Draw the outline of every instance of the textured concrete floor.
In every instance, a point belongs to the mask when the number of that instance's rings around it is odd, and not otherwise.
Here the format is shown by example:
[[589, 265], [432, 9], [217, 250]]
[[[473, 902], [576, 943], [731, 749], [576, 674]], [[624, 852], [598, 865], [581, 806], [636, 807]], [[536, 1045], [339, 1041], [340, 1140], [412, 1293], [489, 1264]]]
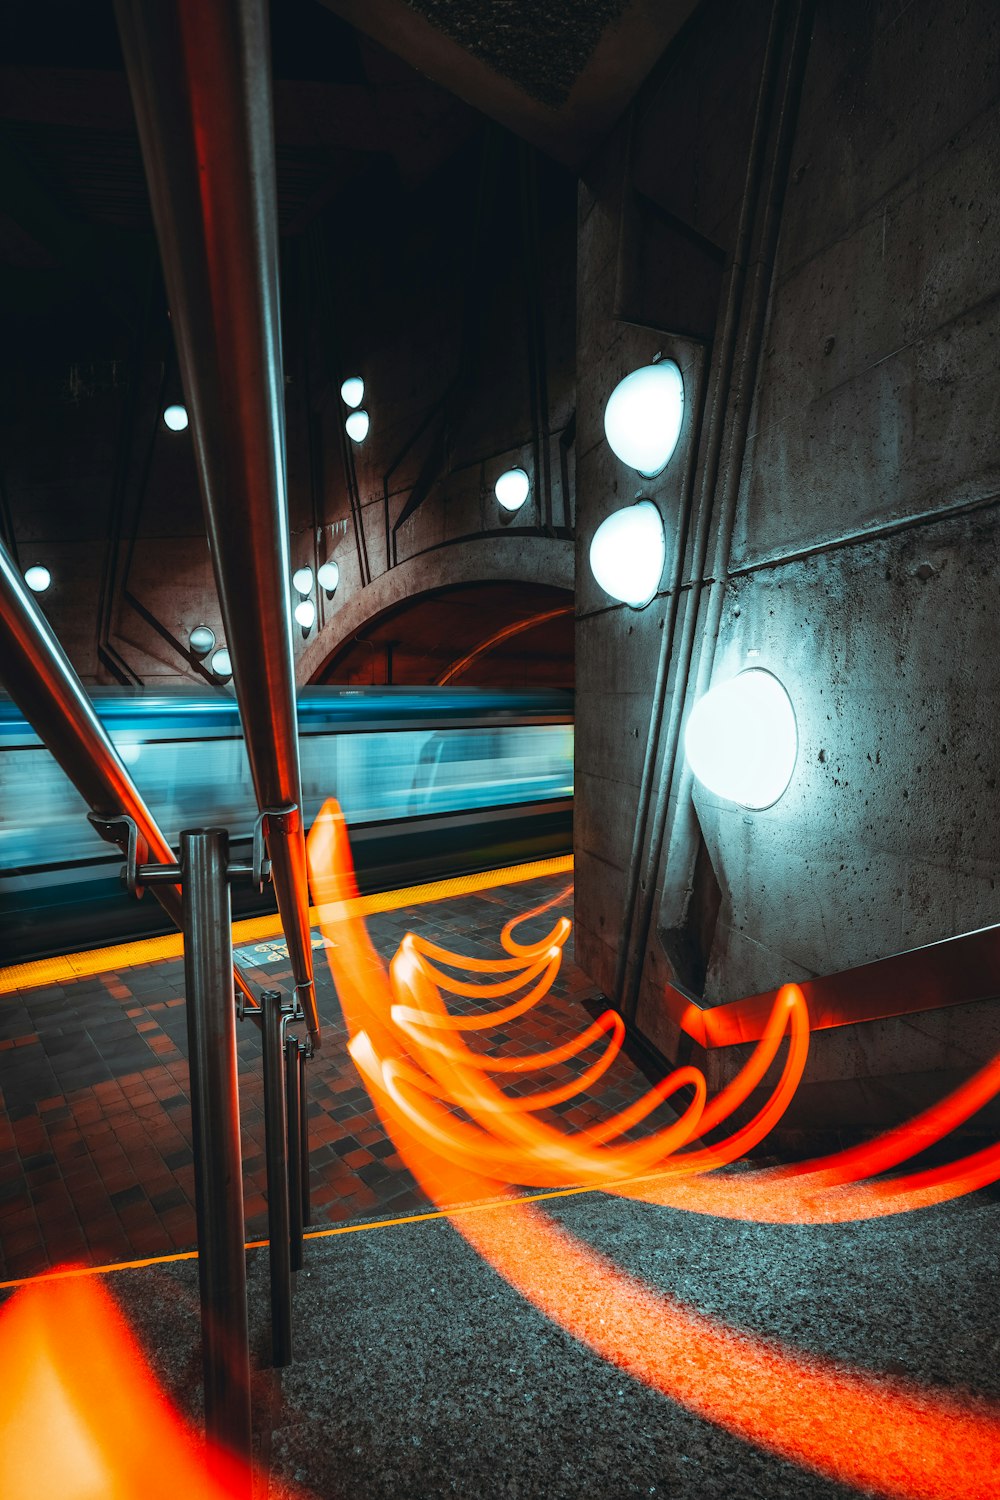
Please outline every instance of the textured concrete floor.
[[[775, 1458], [689, 1413], [585, 1349], [530, 1306], [477, 1257], [447, 1220], [346, 1234], [310, 1243], [295, 1297], [296, 1359], [277, 1383], [262, 1372], [257, 1378], [255, 1426], [272, 1477], [331, 1500], [381, 1500], [445, 1496], [607, 1500], [636, 1495], [772, 1500], [867, 1494]], [[793, 1349], [824, 1354], [844, 1365], [948, 1392], [965, 1404], [999, 1399], [1000, 1291], [995, 1269], [1000, 1207], [987, 1193], [912, 1216], [854, 1225], [813, 1227], [743, 1225], [587, 1195], [546, 1205], [553, 1218], [640, 1281], [740, 1329], [780, 1339]], [[159, 1372], [182, 1405], [197, 1404], [197, 1277], [190, 1262], [167, 1268], [115, 1273], [109, 1283], [150, 1348]], [[251, 1256], [250, 1293], [258, 1352], [266, 1347], [266, 1256]], [[878, 1443], [878, 1410], [858, 1443]]]

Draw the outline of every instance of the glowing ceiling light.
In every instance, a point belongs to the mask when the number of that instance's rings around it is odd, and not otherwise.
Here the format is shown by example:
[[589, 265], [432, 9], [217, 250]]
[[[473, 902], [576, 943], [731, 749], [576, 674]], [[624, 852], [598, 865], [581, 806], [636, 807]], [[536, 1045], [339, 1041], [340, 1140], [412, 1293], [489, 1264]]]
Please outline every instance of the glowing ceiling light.
[[211, 658], [211, 668], [217, 677], [223, 680], [228, 680], [232, 675], [232, 666], [230, 652], [226, 647], [222, 647], [215, 651]]
[[608, 400], [604, 420], [606, 437], [612, 449], [621, 460], [647, 477], [653, 477], [665, 467], [675, 449], [682, 425], [684, 405], [683, 379], [678, 365], [671, 359], [635, 370], [619, 383]]
[[363, 409], [360, 409], [351, 413], [347, 418], [345, 424], [346, 431], [353, 441], [360, 443], [365, 439], [369, 431], [370, 421], [368, 412]]
[[175, 432], [185, 431], [189, 424], [187, 409], [181, 404], [172, 404], [163, 411], [163, 420], [168, 429]]
[[48, 589], [51, 583], [51, 575], [49, 569], [42, 565], [33, 565], [24, 572], [24, 581], [33, 592], [40, 593]]
[[192, 652], [199, 656], [205, 656], [212, 650], [216, 642], [216, 637], [214, 631], [206, 625], [199, 625], [192, 629], [189, 635], [189, 646]]
[[329, 593], [333, 593], [338, 586], [340, 578], [340, 569], [337, 561], [331, 560], [320, 566], [317, 572], [318, 583]]
[[293, 573], [292, 580], [293, 586], [300, 595], [307, 595], [311, 592], [313, 585], [313, 573], [310, 567], [306, 566], [298, 569]]
[[776, 676], [765, 670], [754, 667], [712, 687], [692, 710], [684, 734], [685, 753], [693, 774], [711, 793], [756, 811], [770, 806], [781, 797], [791, 780], [797, 757], [798, 741], [795, 714], [787, 692]]
[[316, 607], [311, 599], [303, 599], [295, 606], [294, 613], [295, 620], [307, 632], [313, 626], [316, 616]]
[[512, 468], [500, 475], [495, 484], [495, 494], [498, 502], [505, 509], [512, 512], [518, 510], [527, 500], [530, 489], [529, 475], [522, 468]]
[[345, 404], [353, 409], [359, 407], [364, 395], [365, 388], [363, 379], [359, 376], [346, 378], [341, 387], [341, 397]]
[[655, 595], [663, 570], [666, 549], [663, 522], [657, 507], [648, 501], [643, 500], [608, 516], [595, 533], [590, 546], [590, 565], [597, 582], [611, 597], [635, 607], [644, 607]]

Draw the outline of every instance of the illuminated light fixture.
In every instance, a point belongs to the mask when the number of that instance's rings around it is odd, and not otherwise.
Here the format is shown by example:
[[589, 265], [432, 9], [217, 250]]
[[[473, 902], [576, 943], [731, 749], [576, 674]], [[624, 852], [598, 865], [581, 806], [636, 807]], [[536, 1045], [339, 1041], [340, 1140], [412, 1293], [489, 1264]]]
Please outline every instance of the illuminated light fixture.
[[344, 380], [341, 387], [341, 397], [345, 404], [353, 409], [359, 407], [364, 396], [365, 386], [362, 377], [354, 376]]
[[671, 359], [639, 368], [623, 379], [612, 392], [605, 409], [604, 424], [608, 443], [620, 459], [649, 479], [661, 472], [674, 452], [682, 425], [684, 406], [684, 386], [679, 366]]
[[31, 590], [36, 593], [41, 593], [47, 590], [51, 583], [51, 573], [44, 565], [32, 565], [24, 572], [24, 581]]
[[180, 432], [186, 429], [189, 424], [187, 409], [181, 404], [172, 404], [163, 411], [163, 421], [168, 429], [175, 432]]
[[504, 509], [512, 512], [518, 510], [527, 500], [530, 489], [529, 475], [522, 468], [513, 468], [500, 475], [495, 484], [495, 494], [498, 502]]
[[590, 545], [590, 565], [596, 581], [612, 597], [635, 608], [644, 607], [655, 596], [664, 566], [666, 546], [663, 522], [657, 507], [646, 499], [614, 512], [597, 529]]
[[305, 632], [312, 628], [316, 617], [316, 607], [311, 599], [303, 599], [294, 607], [294, 618]]
[[368, 411], [360, 409], [351, 413], [347, 418], [345, 424], [346, 431], [353, 441], [357, 443], [363, 442], [369, 432], [370, 422]]
[[214, 674], [222, 680], [229, 680], [232, 675], [232, 664], [229, 650], [224, 646], [215, 651], [211, 658], [211, 668]]
[[327, 592], [332, 594], [339, 585], [340, 575], [339, 564], [333, 559], [320, 566], [317, 572], [317, 581]]
[[771, 672], [754, 667], [712, 687], [693, 708], [685, 730], [684, 749], [691, 771], [707, 790], [724, 799], [756, 811], [774, 805], [788, 787], [796, 764], [798, 742], [796, 719], [790, 699], [783, 685]]
[[298, 569], [293, 573], [292, 580], [293, 586], [300, 595], [307, 595], [311, 592], [313, 585], [313, 572], [311, 567], [306, 566]]
[[216, 637], [214, 632], [210, 627], [203, 625], [198, 625], [189, 633], [189, 647], [194, 654], [200, 657], [207, 655], [214, 647], [216, 643]]
[[142, 745], [132, 740], [116, 742], [115, 747], [120, 758], [124, 764], [130, 766], [136, 764], [141, 757]]

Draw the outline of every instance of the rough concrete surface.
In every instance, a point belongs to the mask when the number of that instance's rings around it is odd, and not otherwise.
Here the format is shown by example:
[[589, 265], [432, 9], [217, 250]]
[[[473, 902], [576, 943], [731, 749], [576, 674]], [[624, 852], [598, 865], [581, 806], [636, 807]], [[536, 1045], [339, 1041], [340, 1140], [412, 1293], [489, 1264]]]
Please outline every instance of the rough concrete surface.
[[493, 6], [473, 5], [446, 0], [407, 0], [412, 7], [488, 65], [524, 88], [531, 96], [551, 105], [562, 104], [606, 27], [620, 15], [626, 0], [589, 0], [579, 5], [549, 5], [516, 0]]
[[[672, 1053], [661, 988], [671, 975], [712, 1002], [731, 1001], [786, 981], [833, 972], [996, 922], [996, 751], [997, 655], [992, 605], [997, 582], [996, 241], [998, 95], [996, 7], [986, 4], [879, 6], [864, 0], [822, 0], [812, 9], [801, 77], [789, 52], [788, 159], [743, 179], [751, 132], [747, 82], [761, 83], [752, 6], [727, 27], [721, 9], [706, 3], [663, 63], [661, 92], [632, 111], [629, 149], [615, 136], [587, 166], [578, 237], [577, 893], [578, 955], [591, 978], [608, 987], [629, 891], [652, 891], [652, 919], [642, 945], [637, 1022], [645, 1037]], [[662, 328], [620, 322], [629, 202], [645, 194], [676, 221], [713, 240], [726, 257], [715, 337], [702, 359], [683, 358], [690, 423], [666, 471], [646, 487], [609, 453], [600, 422], [612, 380], [664, 348], [679, 358], [684, 344]], [[787, 687], [798, 720], [798, 763], [788, 791], [758, 813], [694, 786], [684, 765], [678, 722], [707, 687], [753, 665], [772, 671]], [[684, 524], [709, 543], [703, 559], [689, 546], [685, 596], [670, 651], [668, 711], [658, 723], [651, 694], [671, 564], [646, 610], [614, 611], [589, 577], [586, 553], [598, 524], [640, 487], [662, 506], [671, 544]], [[731, 239], [743, 183], [750, 250], [745, 269]], [[632, 841], [644, 772], [654, 795], [645, 840]], [[947, 1066], [944, 1035], [935, 1056], [888, 1068], [901, 1076]], [[764, 155], [777, 147], [767, 87], [760, 94]], [[668, 285], [680, 271], [666, 251], [647, 279]], [[699, 897], [699, 859], [718, 889], [718, 907]], [[845, 1121], [858, 1113], [858, 1090], [840, 1096]], [[702, 128], [701, 121], [730, 121], [729, 132]]]
[[[610, 1500], [635, 1495], [742, 1500], [844, 1500], [861, 1492], [774, 1457], [690, 1414], [584, 1348], [540, 1314], [482, 1263], [448, 1221], [439, 1220], [345, 1234], [309, 1243], [295, 1298], [295, 1362], [282, 1374], [280, 1396], [265, 1371], [256, 1376], [256, 1433], [274, 1479], [331, 1500], [451, 1496]], [[748, 1225], [586, 1195], [543, 1206], [555, 1221], [641, 1283], [740, 1330], [920, 1389], [930, 1388], [976, 1408], [1000, 1398], [995, 1354], [1000, 1318], [994, 1251], [1000, 1208], [987, 1193], [915, 1215], [857, 1224], [812, 1227]], [[197, 1275], [193, 1261], [172, 1267], [122, 1272], [108, 1278], [170, 1389], [184, 1407], [197, 1403]], [[250, 1296], [257, 1351], [266, 1343], [266, 1252], [251, 1254]], [[858, 1444], [878, 1444], [877, 1412], [870, 1432], [857, 1434]]]

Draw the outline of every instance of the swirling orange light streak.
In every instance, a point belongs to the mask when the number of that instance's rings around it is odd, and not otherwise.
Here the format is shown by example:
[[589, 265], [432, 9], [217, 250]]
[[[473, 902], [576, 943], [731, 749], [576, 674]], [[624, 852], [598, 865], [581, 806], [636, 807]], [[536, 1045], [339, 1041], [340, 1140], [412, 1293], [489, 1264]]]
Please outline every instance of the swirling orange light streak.
[[989, 1102], [1000, 1089], [1000, 1057], [996, 1057], [951, 1094], [902, 1125], [860, 1145], [818, 1160], [730, 1179], [675, 1184], [661, 1178], [657, 1182], [609, 1187], [611, 1191], [640, 1200], [724, 1217], [771, 1222], [840, 1222], [912, 1211], [952, 1199], [1000, 1179], [1000, 1142], [951, 1163], [879, 1182], [863, 1180], [893, 1168], [939, 1142]]
[[[442, 1209], [506, 1195], [506, 1213], [452, 1217], [455, 1228], [517, 1290], [586, 1346], [690, 1410], [763, 1448], [837, 1479], [898, 1500], [982, 1500], [995, 1495], [1000, 1452], [1000, 1411], [968, 1412], [953, 1398], [807, 1357], [774, 1341], [738, 1332], [635, 1282], [504, 1187], [524, 1175], [486, 1175], [486, 1131], [475, 1131], [442, 1108], [447, 1079], [426, 1074], [410, 1050], [427, 1031], [464, 1029], [447, 1016], [429, 979], [419, 980], [414, 944], [392, 978], [407, 987], [406, 1029], [393, 1022], [397, 998], [360, 921], [345, 919], [343, 900], [352, 894], [353, 876], [346, 830], [336, 805], [327, 803], [309, 838], [310, 865], [324, 932], [335, 944], [327, 952], [351, 1037], [351, 1049], [401, 1156], [429, 1197]], [[717, 1125], [759, 1082], [789, 1024], [794, 1052], [802, 1012], [792, 987], [746, 1071], [701, 1115]], [[667, 1169], [695, 1170], [719, 1160], [775, 1118], [802, 1071], [789, 1057], [777, 1092], [749, 1125], [721, 1145], [672, 1158]], [[982, 1078], [944, 1104], [933, 1122], [922, 1118], [918, 1136], [959, 1115], [990, 1083]], [[948, 1174], [939, 1168], [911, 1179], [909, 1190], [939, 1191]], [[517, 945], [512, 936], [516, 920], [504, 929], [504, 948], [532, 961], [542, 945]], [[863, 1166], [863, 1155], [843, 1153], [823, 1167], [836, 1175]], [[991, 1152], [956, 1165], [965, 1181], [990, 1168]], [[698, 1191], [705, 1179], [660, 1182], [671, 1195]], [[870, 1160], [883, 1161], [904, 1142], [878, 1143]], [[643, 1195], [647, 1187], [604, 1181], [612, 1191]], [[515, 1151], [489, 1158], [524, 1173]], [[480, 1117], [492, 1126], [501, 1117], [492, 1096]], [[444, 1061], [440, 1050], [418, 1050], [419, 1061]], [[747, 1183], [740, 1179], [713, 1185], [738, 1194]], [[557, 1153], [557, 1165], [579, 1161], [578, 1152]], [[412, 1085], [416, 1100], [397, 1086], [402, 1077]], [[460, 962], [438, 948], [438, 962]], [[467, 1061], [456, 1065], [462, 1075], [475, 1072]], [[476, 971], [488, 972], [488, 960], [475, 960]], [[788, 1177], [777, 1186], [787, 1194], [793, 1185]]]

